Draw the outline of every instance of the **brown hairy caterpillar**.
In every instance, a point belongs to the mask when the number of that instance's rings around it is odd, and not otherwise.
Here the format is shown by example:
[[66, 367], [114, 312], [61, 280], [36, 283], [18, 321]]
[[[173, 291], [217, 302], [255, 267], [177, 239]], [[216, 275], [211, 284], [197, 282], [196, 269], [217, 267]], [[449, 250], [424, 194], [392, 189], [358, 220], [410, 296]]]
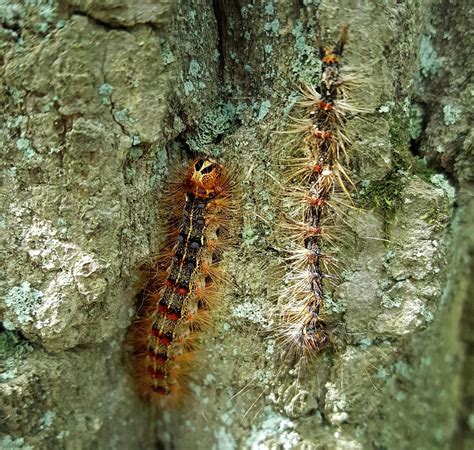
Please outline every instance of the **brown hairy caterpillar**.
[[353, 78], [342, 79], [341, 74], [341, 59], [348, 36], [348, 26], [343, 26], [335, 47], [319, 47], [322, 70], [320, 83], [317, 88], [311, 85], [302, 89], [303, 97], [299, 104], [303, 117], [293, 119], [295, 124], [287, 133], [295, 133], [298, 138], [296, 148], [288, 160], [289, 178], [288, 199], [290, 206], [285, 222], [285, 229], [290, 230], [292, 246], [288, 260], [290, 268], [287, 274], [287, 286], [283, 294], [283, 305], [280, 313], [281, 323], [277, 338], [290, 353], [302, 356], [323, 351], [331, 342], [324, 309], [325, 291], [328, 279], [335, 278], [333, 274], [337, 261], [330, 253], [336, 239], [333, 232], [336, 227], [336, 219], [344, 214], [341, 209], [343, 202], [336, 197], [347, 197], [352, 204], [349, 189], [353, 184], [343, 164], [348, 160], [347, 149], [351, 142], [344, 129], [348, 114], [366, 111], [348, 103], [350, 86], [359, 83]]
[[134, 373], [141, 396], [151, 403], [161, 405], [180, 404], [189, 390], [189, 381], [195, 365], [195, 356], [199, 346], [199, 332], [209, 324], [213, 307], [218, 299], [219, 291], [225, 277], [219, 265], [223, 250], [230, 241], [232, 220], [235, 210], [234, 193], [235, 183], [223, 166], [210, 159], [198, 158], [192, 162], [186, 175], [171, 187], [165, 208], [172, 210], [167, 241], [150, 273], [149, 281], [143, 292], [143, 304], [138, 313], [138, 319], [131, 325], [130, 340], [133, 347], [133, 359]]

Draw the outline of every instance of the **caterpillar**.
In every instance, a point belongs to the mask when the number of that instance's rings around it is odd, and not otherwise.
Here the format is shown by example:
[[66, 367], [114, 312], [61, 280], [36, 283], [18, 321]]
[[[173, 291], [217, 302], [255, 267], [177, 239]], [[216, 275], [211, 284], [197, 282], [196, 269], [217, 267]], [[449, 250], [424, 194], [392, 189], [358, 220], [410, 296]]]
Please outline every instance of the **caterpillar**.
[[226, 277], [219, 265], [223, 250], [230, 241], [234, 210], [234, 181], [224, 167], [211, 159], [199, 158], [192, 162], [185, 176], [171, 185], [164, 208], [172, 210], [167, 241], [151, 270], [148, 283], [142, 292], [143, 304], [130, 331], [134, 373], [139, 391], [144, 399], [155, 405], [180, 405], [190, 391], [189, 387], [200, 339], [199, 333], [211, 322], [211, 314], [219, 295], [219, 288]]
[[324, 309], [326, 281], [336, 277], [332, 274], [338, 261], [330, 254], [331, 244], [335, 243], [334, 231], [337, 217], [342, 215], [341, 204], [336, 197], [346, 196], [352, 204], [349, 190], [353, 183], [342, 163], [348, 160], [347, 149], [351, 142], [344, 129], [348, 113], [362, 112], [362, 109], [348, 103], [349, 89], [358, 82], [353, 78], [342, 79], [341, 74], [341, 59], [348, 36], [348, 26], [342, 26], [338, 41], [334, 47], [324, 47], [319, 44], [319, 52], [322, 65], [321, 79], [318, 88], [311, 85], [302, 88], [302, 98], [299, 103], [303, 116], [299, 118], [293, 118], [294, 126], [286, 132], [297, 135], [297, 145], [288, 159], [289, 181], [290, 185], [288, 199], [289, 211], [285, 219], [285, 228], [290, 231], [292, 245], [288, 259], [290, 268], [286, 275], [287, 285], [283, 292], [283, 305], [280, 312], [281, 324], [278, 333], [278, 338], [290, 353], [305, 356], [323, 351], [332, 342]]

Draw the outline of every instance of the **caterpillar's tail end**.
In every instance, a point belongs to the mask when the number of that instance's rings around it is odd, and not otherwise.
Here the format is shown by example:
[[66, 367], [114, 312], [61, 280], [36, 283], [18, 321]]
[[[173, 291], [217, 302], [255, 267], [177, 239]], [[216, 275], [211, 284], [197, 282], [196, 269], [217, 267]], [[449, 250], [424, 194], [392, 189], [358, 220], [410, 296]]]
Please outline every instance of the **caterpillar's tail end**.
[[317, 353], [321, 352], [329, 346], [331, 342], [330, 335], [327, 328], [327, 324], [320, 319], [316, 319], [311, 321], [307, 324], [303, 326], [301, 331], [302, 337], [302, 344], [305, 349], [305, 353], [308, 351], [313, 351]]
[[[173, 367], [170, 373], [170, 379], [165, 382], [157, 380], [157, 374], [163, 374], [163, 366], [157, 366], [156, 369], [150, 369], [150, 365], [145, 352], [134, 354], [133, 368], [136, 384], [139, 394], [143, 400], [158, 412], [164, 410], [177, 410], [182, 408], [192, 395], [189, 385], [190, 377], [189, 372], [191, 367], [191, 361], [187, 361], [192, 358], [191, 353], [185, 354], [180, 362], [178, 367]], [[153, 374], [149, 373], [152, 370]]]
[[163, 390], [155, 390], [151, 389], [144, 395], [144, 399], [158, 412], [165, 410], [178, 410], [185, 407], [186, 403], [192, 395], [190, 390], [187, 386], [179, 385], [167, 392]]
[[298, 357], [310, 357], [324, 351], [332, 342], [330, 334], [328, 330], [326, 322], [319, 318], [315, 318], [301, 326], [289, 325], [282, 334], [288, 353], [292, 354]]

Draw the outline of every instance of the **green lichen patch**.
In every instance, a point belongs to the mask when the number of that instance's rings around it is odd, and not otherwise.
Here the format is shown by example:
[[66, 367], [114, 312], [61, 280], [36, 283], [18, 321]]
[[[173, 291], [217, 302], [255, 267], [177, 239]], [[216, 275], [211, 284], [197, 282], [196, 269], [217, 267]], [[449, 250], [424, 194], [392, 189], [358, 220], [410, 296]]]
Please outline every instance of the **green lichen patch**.
[[26, 444], [25, 443], [25, 439], [21, 437], [16, 439], [9, 435], [5, 435], [0, 441], [0, 448], [7, 450], [12, 450], [16, 449], [21, 450], [32, 450], [32, 447]]
[[40, 303], [43, 296], [42, 292], [32, 287], [28, 281], [24, 281], [21, 285], [12, 287], [6, 296], [5, 301], [6, 306], [13, 312], [17, 322], [22, 325], [34, 320], [35, 313]]
[[259, 108], [257, 118], [256, 117], [257, 122], [259, 122], [263, 120], [267, 115], [270, 109], [271, 104], [270, 100], [267, 99], [262, 102]]
[[196, 130], [186, 132], [186, 142], [193, 151], [198, 152], [202, 150], [202, 148], [216, 142], [222, 136], [231, 130], [236, 117], [236, 110], [233, 104], [229, 102], [219, 104], [217, 107], [207, 112], [200, 120]]
[[111, 101], [110, 97], [113, 91], [113, 86], [107, 83], [102, 83], [99, 87], [98, 91], [101, 98], [101, 103], [105, 105], [110, 105]]
[[449, 126], [454, 124], [458, 122], [461, 116], [463, 111], [462, 109], [459, 105], [453, 104], [447, 104], [443, 107], [444, 121], [445, 125]]
[[423, 36], [421, 40], [419, 52], [419, 57], [421, 68], [422, 74], [426, 77], [436, 74], [441, 65], [441, 62], [429, 36]]
[[423, 131], [423, 125], [424, 113], [423, 109], [420, 105], [414, 104], [411, 108], [409, 112], [409, 134], [412, 139], [418, 139]]
[[298, 81], [308, 83], [315, 82], [315, 80], [319, 78], [321, 63], [318, 55], [316, 46], [313, 44], [316, 39], [315, 35], [306, 31], [301, 21], [297, 21], [292, 29], [292, 33], [295, 39], [296, 58], [293, 59], [292, 64], [292, 71], [294, 76], [298, 77]]
[[49, 411], [49, 410], [45, 412], [43, 416], [40, 420], [40, 428], [43, 429], [51, 427], [56, 417], [56, 413], [53, 411]]
[[22, 355], [31, 350], [31, 348], [24, 339], [21, 338], [17, 332], [8, 329], [0, 332], [0, 359], [4, 359], [12, 357], [17, 357]]
[[[0, 3], [0, 21], [4, 26], [3, 31], [10, 31], [10, 36], [17, 40], [20, 44], [24, 44], [21, 36], [23, 29], [41, 34], [46, 34], [58, 26], [57, 20], [58, 18], [58, 2], [55, 0], [36, 0], [32, 1], [20, 2], [7, 1]], [[62, 25], [59, 22], [59, 27]]]
[[454, 201], [455, 197], [455, 188], [451, 185], [446, 177], [442, 174], [432, 174], [429, 181], [436, 186], [442, 190], [443, 190], [446, 195], [448, 199], [451, 203]]

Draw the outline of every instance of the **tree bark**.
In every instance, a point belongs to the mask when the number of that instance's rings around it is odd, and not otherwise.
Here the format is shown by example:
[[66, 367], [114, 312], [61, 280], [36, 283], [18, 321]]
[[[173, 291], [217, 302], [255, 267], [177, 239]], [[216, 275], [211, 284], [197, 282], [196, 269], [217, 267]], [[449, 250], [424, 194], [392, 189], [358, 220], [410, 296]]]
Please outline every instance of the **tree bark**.
[[[128, 449], [135, 448], [297, 449], [395, 449], [472, 448], [474, 443], [473, 386], [473, 296], [474, 212], [472, 196], [472, 59], [470, 52], [472, 21], [468, 2], [431, 0], [322, 0], [174, 0], [42, 0], [27, 3], [8, 0], [0, 5], [2, 135], [2, 290], [0, 349], [2, 355], [0, 379], [2, 448]], [[236, 247], [226, 253], [225, 264], [233, 280], [215, 314], [215, 325], [203, 337], [203, 347], [189, 399], [182, 410], [161, 411], [158, 416], [139, 399], [130, 376], [124, 338], [134, 314], [134, 297], [140, 284], [140, 266], [153, 259], [163, 242], [166, 213], [161, 204], [170, 168], [184, 167], [197, 153], [216, 157], [239, 175], [242, 204], [238, 219], [242, 224]], [[318, 83], [320, 72], [316, 35], [331, 44], [343, 23], [349, 24], [349, 40], [342, 60], [364, 82], [354, 98], [372, 111], [349, 118], [347, 126], [354, 138], [349, 150], [356, 206], [340, 233], [340, 278], [327, 299], [336, 348], [303, 364], [283, 360], [274, 337], [284, 273], [284, 232], [278, 226], [284, 201], [282, 161], [290, 150], [283, 135], [302, 84]]]

